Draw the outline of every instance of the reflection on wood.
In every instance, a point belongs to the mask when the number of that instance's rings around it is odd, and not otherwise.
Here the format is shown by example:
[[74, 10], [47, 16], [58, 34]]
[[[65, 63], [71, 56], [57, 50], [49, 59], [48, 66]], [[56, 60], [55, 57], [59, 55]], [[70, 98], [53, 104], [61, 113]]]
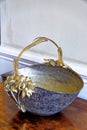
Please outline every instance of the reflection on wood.
[[59, 113], [53, 116], [47, 117], [42, 117], [31, 114], [28, 112], [24, 113], [20, 112], [18, 112], [12, 119], [9, 126], [7, 127], [11, 126], [9, 127], [14, 128], [14, 130], [20, 129], [27, 130], [29, 129], [34, 130], [46, 130], [44, 129], [49, 130], [57, 130], [59, 128], [62, 130], [62, 129], [66, 130], [70, 129], [74, 129], [76, 130], [69, 120], [61, 113]]

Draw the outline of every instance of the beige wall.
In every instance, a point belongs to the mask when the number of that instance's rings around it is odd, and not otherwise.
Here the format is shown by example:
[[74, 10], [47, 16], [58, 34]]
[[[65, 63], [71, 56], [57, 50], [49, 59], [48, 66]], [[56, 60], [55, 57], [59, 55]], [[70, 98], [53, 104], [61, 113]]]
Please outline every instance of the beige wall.
[[[59, 44], [60, 44], [63, 49], [65, 59], [66, 58], [73, 59], [78, 61], [87, 63], [87, 3], [83, 0], [4, 0], [2, 3], [2, 19], [1, 23], [2, 29], [2, 44], [9, 44], [18, 46], [23, 47], [27, 45], [30, 42], [36, 37], [41, 36], [46, 36], [52, 39]], [[41, 45], [37, 47], [34, 48], [33, 51], [37, 51], [40, 53], [42, 52], [46, 54], [56, 55], [55, 49], [54, 47], [50, 47], [50, 44], [46, 45]]]

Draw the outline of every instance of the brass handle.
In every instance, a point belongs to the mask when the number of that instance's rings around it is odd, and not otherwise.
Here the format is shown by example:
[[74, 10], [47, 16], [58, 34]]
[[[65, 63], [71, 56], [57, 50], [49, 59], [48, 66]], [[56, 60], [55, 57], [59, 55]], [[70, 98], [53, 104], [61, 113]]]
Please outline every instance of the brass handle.
[[29, 45], [24, 48], [14, 60], [14, 74], [17, 75], [18, 75], [18, 62], [23, 53], [27, 50], [38, 44], [41, 44], [39, 43], [49, 41], [57, 47], [58, 55], [58, 60], [56, 61], [59, 65], [63, 65], [64, 66], [62, 55], [62, 51], [61, 47], [60, 47], [52, 40], [48, 38], [44, 37], [39, 37], [35, 39], [34, 40], [30, 45]]

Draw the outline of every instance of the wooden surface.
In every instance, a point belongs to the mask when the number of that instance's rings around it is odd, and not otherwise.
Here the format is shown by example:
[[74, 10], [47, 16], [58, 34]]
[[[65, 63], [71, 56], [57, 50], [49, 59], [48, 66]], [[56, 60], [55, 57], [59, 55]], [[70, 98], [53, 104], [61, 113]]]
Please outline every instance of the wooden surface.
[[34, 115], [28, 112], [24, 113], [20, 112], [15, 104], [11, 99], [6, 93], [4, 90], [3, 85], [4, 84], [0, 83], [0, 130], [87, 130], [87, 101], [82, 99], [78, 98], [69, 106], [61, 112], [56, 114], [52, 116], [46, 117], [42, 117]]

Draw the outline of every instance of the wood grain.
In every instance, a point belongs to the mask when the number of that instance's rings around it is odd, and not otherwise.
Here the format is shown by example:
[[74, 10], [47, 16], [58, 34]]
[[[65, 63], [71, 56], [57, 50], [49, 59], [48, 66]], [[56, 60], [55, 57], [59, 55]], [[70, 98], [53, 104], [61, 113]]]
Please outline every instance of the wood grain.
[[3, 85], [4, 84], [0, 83], [0, 130], [87, 130], [87, 101], [78, 98], [69, 106], [61, 112], [56, 114], [52, 116], [45, 117], [39, 116], [34, 115], [28, 112], [24, 113], [20, 112], [14, 102], [7, 94], [4, 90]]

